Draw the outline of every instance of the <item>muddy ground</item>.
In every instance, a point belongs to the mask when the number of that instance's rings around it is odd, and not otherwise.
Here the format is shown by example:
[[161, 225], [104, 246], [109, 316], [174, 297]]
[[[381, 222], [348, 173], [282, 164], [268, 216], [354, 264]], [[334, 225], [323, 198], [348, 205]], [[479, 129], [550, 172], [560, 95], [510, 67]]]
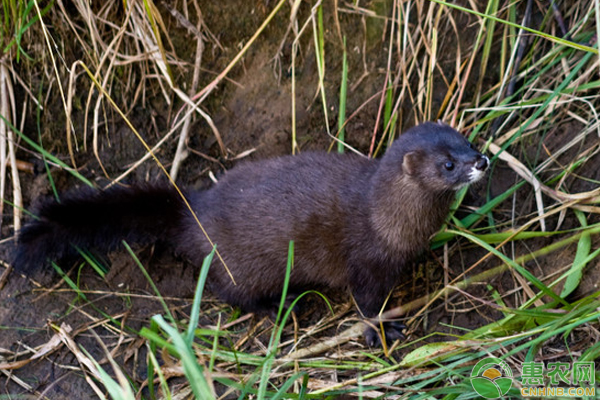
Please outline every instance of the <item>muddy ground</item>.
[[[243, 160], [261, 159], [291, 153], [291, 104], [290, 39], [283, 40], [289, 21], [287, 13], [280, 13], [203, 106], [220, 132], [227, 151], [223, 155], [209, 126], [200, 117], [194, 122], [188, 144], [190, 152], [178, 176], [178, 184], [201, 189], [211, 186], [210, 173], [217, 175], [241, 162], [236, 156], [247, 154]], [[76, 341], [100, 361], [105, 355], [97, 339], [89, 333], [89, 325], [98, 324], [97, 335], [107, 340], [119, 340], [119, 329], [142, 329], [153, 315], [164, 311], [145, 278], [125, 250], [102, 256], [104, 263], [113, 265], [104, 279], [87, 267], [80, 273], [75, 264], [62, 266], [85, 292], [78, 296], [57, 276], [29, 279], [13, 271], [0, 292], [0, 350], [5, 356], [49, 342], [54, 333], [50, 325], [67, 324], [80, 333]], [[384, 20], [368, 19], [367, 23], [357, 15], [341, 13], [341, 29], [347, 36], [349, 80], [347, 143], [367, 154], [377, 119], [381, 89], [385, 87], [387, 55]], [[81, 78], [72, 120], [78, 144], [74, 157], [79, 172], [102, 188], [145, 154], [145, 150], [120, 117], [105, 103], [97, 158], [93, 152], [90, 138], [83, 139], [84, 126], [93, 124], [86, 118], [85, 95], [90, 82]], [[217, 40], [208, 40], [204, 52], [199, 88], [206, 86], [229, 62], [269, 14], [274, 2], [233, 1], [200, 3], [205, 23]], [[31, 395], [54, 399], [88, 398], [95, 397], [72, 352], [62, 347], [46, 356], [0, 376], [0, 395]], [[317, 92], [318, 72], [310, 34], [301, 40], [296, 89], [298, 143], [300, 151], [327, 150], [332, 140], [327, 136], [321, 103]], [[185, 320], [193, 294], [198, 270], [159, 245], [135, 249], [175, 316]], [[442, 248], [425, 256], [395, 293], [394, 302], [408, 301], [442, 287], [446, 273], [455, 277], [484, 254], [481, 249], [461, 240], [449, 243], [449, 272], [442, 268]], [[169, 130], [182, 103], [173, 96], [165, 96], [155, 81], [147, 80], [144, 100], [131, 101], [134, 92], [115, 84], [113, 94], [147, 142], [155, 143]], [[468, 331], [500, 318], [500, 312], [472, 305], [467, 298], [456, 295], [437, 303], [411, 327], [412, 338], [432, 332], [462, 333], [448, 326], [452, 325]], [[177, 83], [188, 91], [196, 48], [194, 37], [170, 12], [171, 5], [158, 3], [178, 58], [187, 63], [174, 70]], [[50, 93], [57, 98], [41, 114], [40, 134], [45, 148], [67, 163], [71, 163], [66, 143], [64, 109], [55, 89]], [[330, 127], [335, 133], [341, 71], [341, 44], [335, 29], [327, 29], [325, 38], [327, 47], [327, 103]], [[36, 166], [34, 173], [21, 173], [26, 209], [34, 210], [39, 199], [52, 195], [50, 182], [39, 157], [21, 149], [19, 158]], [[498, 162], [484, 182], [471, 189], [464, 206], [477, 206], [507, 189], [517, 181], [516, 173]], [[142, 341], [128, 334], [115, 355], [136, 383], [144, 381], [145, 348]], [[442, 70], [452, 70], [457, 45], [468, 50], [477, 31], [471, 16], [456, 13], [463, 43], [457, 43], [453, 34], [442, 38], [441, 46], [447, 49], [448, 57], [437, 60]], [[572, 262], [574, 246], [548, 258], [538, 259], [527, 266], [545, 275]], [[215, 324], [221, 311], [226, 319], [240, 312], [208, 296], [203, 307], [203, 324]], [[148, 160], [127, 177], [126, 182], [160, 181], [162, 173], [154, 162]], [[51, 174], [59, 193], [83, 186], [81, 182], [60, 168], [52, 168]], [[2, 229], [4, 237], [2, 260], [10, 264], [13, 232], [11, 211], [6, 207]], [[297, 317], [302, 328], [323, 315], [323, 304], [311, 298]], [[528, 215], [536, 210], [530, 188], [525, 185], [514, 197], [518, 215]], [[268, 340], [270, 322], [251, 319], [239, 325], [242, 331], [254, 330], [254, 340]], [[340, 318], [357, 318], [349, 300], [344, 294], [330, 293]], [[401, 105], [401, 128], [411, 127], [420, 117], [409, 100]], [[576, 126], [558, 126], [545, 145], [558, 147]], [[169, 167], [178, 142], [175, 135], [157, 153], [161, 161]], [[514, 276], [507, 272], [488, 283], [500, 292], [514, 288]], [[436, 95], [433, 109], [439, 109], [448, 88], [439, 74], [433, 83]], [[580, 293], [595, 289], [598, 281], [597, 268], [587, 271]], [[28, 112], [23, 132], [37, 138], [38, 126], [34, 112]], [[493, 214], [498, 221], [511, 221], [512, 201], [497, 208]], [[589, 179], [598, 179], [600, 163], [598, 157], [585, 164]], [[34, 94], [52, 86], [39, 75], [29, 83]], [[374, 12], [390, 16], [390, 2], [368, 3]], [[568, 214], [561, 224], [561, 229], [577, 227], [575, 218]], [[66, 44], [69, 40], [58, 27], [53, 33], [55, 42]], [[109, 316], [121, 322], [109, 329], [99, 323]], [[477, 297], [488, 292], [484, 284], [469, 289]], [[68, 66], [81, 55], [66, 51]], [[541, 238], [526, 245], [540, 247], [550, 241]], [[517, 243], [513, 253], [521, 254], [529, 248]], [[366, 349], [359, 337], [348, 346]], [[17, 98], [22, 102], [27, 96], [23, 90], [17, 90]], [[589, 182], [590, 188], [574, 187], [574, 191], [588, 190], [595, 185]], [[496, 266], [497, 260], [484, 264], [482, 268]], [[335, 335], [335, 327], [322, 335]], [[552, 230], [559, 220], [548, 221]], [[444, 339], [441, 334], [430, 340]]]

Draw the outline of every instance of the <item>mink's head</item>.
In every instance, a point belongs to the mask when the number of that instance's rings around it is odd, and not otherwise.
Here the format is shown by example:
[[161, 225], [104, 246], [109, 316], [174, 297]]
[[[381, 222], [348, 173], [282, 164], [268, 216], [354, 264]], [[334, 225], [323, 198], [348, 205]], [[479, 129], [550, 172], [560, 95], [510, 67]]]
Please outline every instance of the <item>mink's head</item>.
[[402, 170], [404, 179], [408, 179], [422, 188], [437, 192], [455, 191], [480, 179], [484, 174], [489, 164], [488, 158], [475, 149], [462, 135], [448, 125], [430, 122], [416, 126], [400, 136], [386, 154], [386, 158], [392, 158]]

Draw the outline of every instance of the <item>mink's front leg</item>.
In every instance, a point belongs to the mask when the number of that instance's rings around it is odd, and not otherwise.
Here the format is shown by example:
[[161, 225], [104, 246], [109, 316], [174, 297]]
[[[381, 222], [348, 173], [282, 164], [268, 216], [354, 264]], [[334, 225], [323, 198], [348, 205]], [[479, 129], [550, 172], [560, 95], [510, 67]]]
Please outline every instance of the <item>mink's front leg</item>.
[[[383, 277], [376, 276], [363, 268], [358, 272], [352, 275], [352, 293], [362, 316], [368, 319], [373, 319], [366, 328], [364, 334], [366, 342], [369, 346], [374, 347], [381, 344], [382, 335], [380, 335], [380, 324], [377, 320], [386, 299], [391, 291], [396, 285], [396, 280]], [[403, 331], [407, 327], [403, 324], [396, 321], [383, 322], [384, 336], [387, 343], [390, 343], [398, 339], [405, 339]], [[378, 329], [373, 329], [375, 325]]]

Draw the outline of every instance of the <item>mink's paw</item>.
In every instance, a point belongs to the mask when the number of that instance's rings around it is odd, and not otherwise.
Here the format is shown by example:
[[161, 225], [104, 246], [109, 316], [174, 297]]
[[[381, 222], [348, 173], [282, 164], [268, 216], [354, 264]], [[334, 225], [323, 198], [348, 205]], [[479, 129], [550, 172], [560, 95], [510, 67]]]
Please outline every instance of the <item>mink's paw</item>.
[[[396, 321], [391, 321], [389, 322], [384, 322], [383, 325], [385, 332], [385, 339], [387, 343], [391, 343], [398, 339], [403, 340], [407, 338], [402, 331], [407, 328], [404, 324]], [[367, 345], [371, 347], [376, 347], [381, 345], [383, 337], [379, 329], [380, 324], [374, 325], [373, 323], [369, 323], [364, 333], [364, 335]]]
[[[242, 307], [246, 312], [251, 312], [260, 317], [269, 317], [272, 321], [276, 321], [279, 311], [281, 301], [281, 297], [269, 297], [245, 303]], [[294, 303], [293, 310], [296, 313], [300, 312], [298, 303], [294, 304], [295, 301], [297, 296], [295, 293], [289, 293], [286, 297], [282, 312], [282, 316]]]
[[[273, 301], [272, 305], [268, 309], [268, 314], [272, 321], [277, 321], [277, 317], [279, 313], [280, 300], [276, 300], [278, 301]], [[296, 297], [287, 296], [285, 301], [281, 315], [282, 317], [292, 305]], [[292, 311], [298, 314], [300, 310], [300, 308], [297, 303], [293, 306]]]

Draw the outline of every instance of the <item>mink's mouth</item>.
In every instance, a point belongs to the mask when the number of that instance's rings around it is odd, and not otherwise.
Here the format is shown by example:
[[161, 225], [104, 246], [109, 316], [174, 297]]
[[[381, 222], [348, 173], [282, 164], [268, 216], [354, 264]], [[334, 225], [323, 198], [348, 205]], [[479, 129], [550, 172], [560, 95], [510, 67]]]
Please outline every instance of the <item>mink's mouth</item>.
[[479, 155], [477, 160], [468, 175], [468, 183], [472, 183], [478, 181], [485, 173], [489, 165], [489, 160], [487, 156], [483, 155]]
[[482, 155], [478, 155], [477, 161], [475, 163], [471, 168], [466, 175], [466, 180], [458, 183], [453, 186], [453, 190], [457, 191], [462, 188], [481, 179], [485, 174], [489, 165], [489, 160], [487, 156]]

